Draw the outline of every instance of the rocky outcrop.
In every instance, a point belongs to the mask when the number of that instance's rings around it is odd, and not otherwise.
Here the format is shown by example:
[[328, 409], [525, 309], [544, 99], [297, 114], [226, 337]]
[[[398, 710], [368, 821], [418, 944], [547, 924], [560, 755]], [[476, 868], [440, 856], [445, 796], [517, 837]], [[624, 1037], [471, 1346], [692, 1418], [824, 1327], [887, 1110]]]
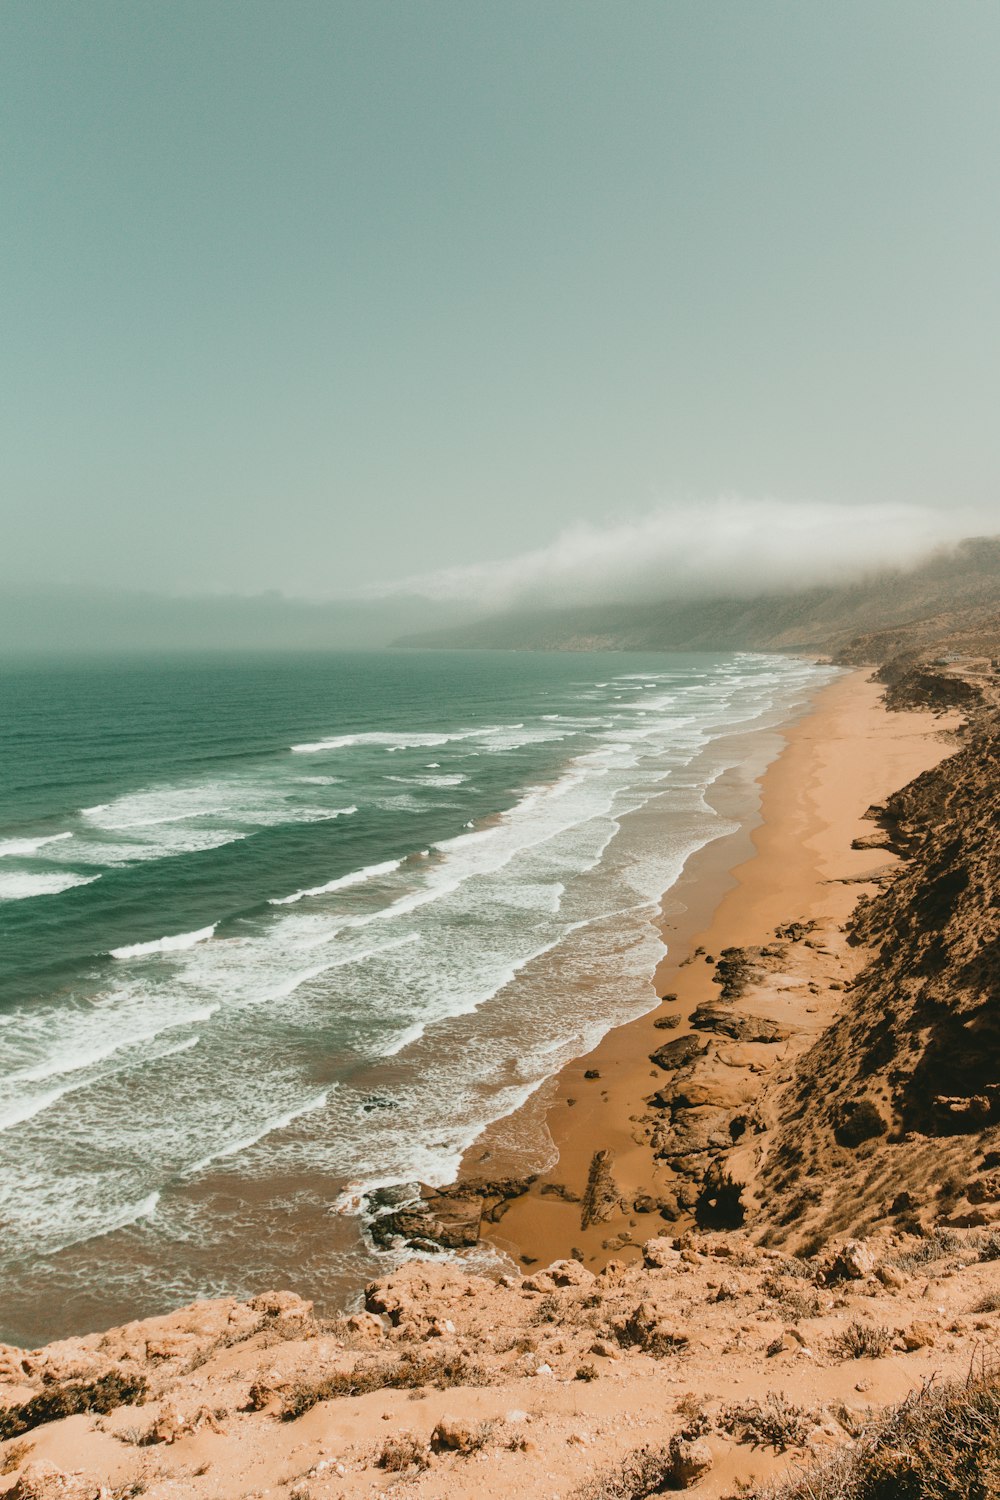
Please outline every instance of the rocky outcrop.
[[957, 709], [964, 711], [973, 709], [982, 704], [984, 695], [981, 686], [960, 676], [920, 666], [915, 666], [890, 682], [885, 695], [886, 706], [892, 710], [920, 708], [942, 711]]
[[689, 1034], [666, 1043], [650, 1054], [650, 1060], [666, 1071], [683, 1068], [707, 1051], [707, 1043], [702, 1039]]
[[1000, 1143], [1000, 819], [997, 812], [1000, 783], [1000, 711], [993, 695], [977, 688], [973, 701], [981, 703], [963, 732], [961, 748], [869, 813], [903, 861], [874, 895], [860, 899], [851, 921], [851, 940], [872, 955], [850, 989], [841, 1016], [797, 1065], [765, 1174], [765, 1192], [782, 1237], [794, 1233], [805, 1218], [817, 1237], [842, 1225], [850, 1202], [868, 1223], [894, 1218], [916, 1224], [945, 1207], [955, 1223], [990, 1223], [1000, 1212], [979, 1185], [984, 1164]]
[[[998, 1238], [973, 1229], [920, 1238], [900, 1232], [838, 1240], [820, 1255], [798, 1260], [738, 1232], [655, 1235], [631, 1264], [613, 1260], [597, 1275], [571, 1258], [522, 1274], [478, 1274], [442, 1260], [412, 1260], [367, 1286], [364, 1311], [320, 1320], [293, 1294], [270, 1293], [246, 1303], [202, 1302], [171, 1315], [74, 1341], [73, 1360], [105, 1363], [123, 1391], [127, 1380], [144, 1382], [145, 1403], [49, 1417], [29, 1430], [29, 1441], [0, 1439], [0, 1489], [12, 1500], [174, 1500], [229, 1500], [267, 1493], [279, 1500], [372, 1500], [397, 1490], [419, 1500], [474, 1500], [482, 1494], [558, 1494], [573, 1500], [685, 1490], [719, 1497], [734, 1473], [775, 1474], [815, 1452], [850, 1447], [860, 1411], [844, 1398], [855, 1387], [873, 1408], [933, 1379], [964, 1378], [974, 1353], [1000, 1334]], [[0, 1411], [46, 1395], [67, 1349], [12, 1351], [13, 1383], [0, 1375]], [[181, 1355], [172, 1336], [194, 1339]]]
[[788, 1038], [788, 1030], [772, 1019], [751, 1014], [732, 1012], [720, 1005], [706, 1003], [697, 1007], [692, 1016], [691, 1024], [698, 1029], [713, 1032], [739, 1042], [750, 1042], [776, 1043]]
[[741, 998], [751, 984], [759, 981], [774, 965], [775, 960], [779, 961], [785, 957], [785, 949], [776, 945], [769, 947], [731, 947], [724, 949], [716, 963], [713, 982], [721, 986], [720, 1000], [727, 1002]]
[[376, 1247], [382, 1249], [403, 1246], [429, 1253], [468, 1248], [479, 1242], [484, 1224], [498, 1223], [512, 1200], [527, 1191], [537, 1178], [531, 1176], [492, 1180], [471, 1179], [440, 1188], [432, 1188], [422, 1184], [401, 1184], [374, 1190], [366, 1198], [370, 1236]]
[[447, 1195], [417, 1184], [416, 1194], [411, 1186], [378, 1189], [369, 1195], [368, 1203], [372, 1216], [369, 1222], [371, 1238], [377, 1247], [387, 1249], [399, 1243], [432, 1253], [440, 1249], [458, 1249], [476, 1244], [479, 1238], [484, 1199], [474, 1195], [460, 1197]]

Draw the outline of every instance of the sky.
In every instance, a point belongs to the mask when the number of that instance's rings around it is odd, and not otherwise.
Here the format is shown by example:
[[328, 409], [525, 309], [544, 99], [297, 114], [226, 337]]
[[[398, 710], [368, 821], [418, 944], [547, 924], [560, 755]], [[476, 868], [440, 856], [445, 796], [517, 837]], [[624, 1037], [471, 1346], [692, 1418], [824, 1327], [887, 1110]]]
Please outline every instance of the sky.
[[629, 590], [633, 556], [648, 589], [657, 574], [699, 577], [720, 557], [730, 574], [795, 579], [910, 554], [946, 536], [1000, 528], [1000, 192], [1000, 7], [982, 0], [655, 0], [317, 0], [5, 0], [0, 13], [0, 581], [21, 590], [63, 587], [319, 599], [410, 590], [495, 604], [590, 588]]

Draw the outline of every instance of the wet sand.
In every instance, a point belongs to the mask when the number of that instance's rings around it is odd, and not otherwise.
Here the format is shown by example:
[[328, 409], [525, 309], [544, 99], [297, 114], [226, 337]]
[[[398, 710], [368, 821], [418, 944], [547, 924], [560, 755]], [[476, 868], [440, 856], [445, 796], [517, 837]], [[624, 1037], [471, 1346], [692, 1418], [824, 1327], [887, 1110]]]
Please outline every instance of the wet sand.
[[[748, 820], [746, 782], [738, 771], [718, 780], [709, 798], [720, 811], [741, 818], [740, 830], [705, 847], [690, 859], [680, 880], [663, 898], [660, 923], [668, 952], [654, 976], [656, 995], [675, 995], [638, 1020], [612, 1030], [592, 1052], [568, 1065], [526, 1107], [480, 1139], [467, 1155], [462, 1176], [502, 1175], [508, 1164], [500, 1141], [537, 1135], [543, 1123], [559, 1157], [526, 1194], [512, 1201], [492, 1238], [496, 1246], [523, 1264], [544, 1263], [575, 1252], [591, 1267], [638, 1252], [606, 1243], [624, 1232], [638, 1241], [669, 1228], [656, 1213], [624, 1213], [582, 1230], [580, 1204], [594, 1152], [611, 1150], [615, 1183], [626, 1201], [662, 1195], [674, 1178], [668, 1166], [655, 1160], [639, 1123], [648, 1097], [665, 1079], [648, 1057], [665, 1040], [684, 1035], [697, 1004], [718, 998], [713, 961], [723, 948], [768, 942], [779, 924], [820, 921], [844, 973], [855, 972], [862, 960], [839, 931], [866, 885], [857, 878], [890, 864], [894, 857], [882, 850], [851, 850], [852, 839], [874, 831], [864, 812], [951, 751], [952, 745], [942, 732], [959, 721], [913, 712], [888, 714], [867, 671], [853, 671], [818, 691], [809, 712], [781, 733], [786, 745], [759, 780], [759, 813]], [[829, 993], [822, 1008], [827, 1023], [843, 999]], [[676, 1029], [659, 1029], [655, 1022], [678, 1016]], [[810, 1027], [803, 1002], [799, 1022]]]

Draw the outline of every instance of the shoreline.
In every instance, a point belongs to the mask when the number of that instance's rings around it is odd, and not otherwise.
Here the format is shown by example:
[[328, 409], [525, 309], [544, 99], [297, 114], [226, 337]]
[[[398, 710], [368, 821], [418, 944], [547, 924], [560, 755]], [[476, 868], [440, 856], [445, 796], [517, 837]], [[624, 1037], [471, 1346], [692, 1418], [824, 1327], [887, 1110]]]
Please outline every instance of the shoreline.
[[[696, 1006], [720, 999], [714, 963], [723, 949], [768, 942], [777, 926], [815, 923], [823, 939], [796, 950], [798, 978], [785, 985], [784, 1021], [792, 1027], [793, 1040], [771, 1051], [775, 1063], [811, 1044], [839, 1010], [839, 993], [862, 964], [841, 930], [861, 893], [876, 888], [858, 878], [897, 861], [882, 849], [851, 849], [852, 841], [872, 832], [867, 810], [952, 751], [944, 733], [960, 721], [956, 714], [942, 721], [917, 710], [889, 714], [868, 669], [857, 669], [819, 688], [803, 714], [777, 730], [785, 744], [754, 779], [757, 809], [748, 816], [739, 767], [719, 777], [709, 800], [722, 815], [739, 816], [739, 827], [692, 854], [678, 880], [661, 898], [659, 928], [668, 951], [652, 977], [657, 996], [677, 996], [607, 1033], [595, 1048], [567, 1064], [520, 1109], [487, 1129], [465, 1155], [457, 1184], [505, 1174], [496, 1140], [543, 1127], [551, 1140], [555, 1162], [503, 1205], [496, 1228], [483, 1224], [485, 1242], [526, 1267], [573, 1255], [595, 1271], [613, 1257], [628, 1261], [663, 1219], [693, 1223], [690, 1211], [660, 1213], [660, 1204], [672, 1205], [678, 1175], [651, 1150], [649, 1095], [667, 1080], [649, 1058], [662, 1043], [689, 1035]], [[606, 1153], [617, 1208], [582, 1228], [582, 1204], [596, 1154]]]
[[[759, 777], [759, 816], [698, 852], [661, 902], [663, 929], [673, 946], [655, 976], [677, 993], [644, 1018], [620, 1026], [558, 1075], [548, 1113], [563, 1159], [529, 1191], [515, 1183], [498, 1234], [525, 1263], [547, 1233], [569, 1257], [516, 1274], [430, 1254], [410, 1259], [367, 1284], [363, 1310], [328, 1313], [290, 1290], [205, 1300], [34, 1350], [0, 1345], [1, 1491], [22, 1500], [114, 1494], [281, 1495], [290, 1500], [380, 1500], [402, 1484], [415, 1498], [470, 1500], [482, 1491], [483, 1462], [503, 1493], [624, 1493], [652, 1456], [667, 1485], [717, 1500], [755, 1484], [763, 1496], [801, 1470], [820, 1479], [829, 1460], [862, 1477], [889, 1431], [894, 1475], [932, 1474], [926, 1433], [944, 1432], [946, 1462], [970, 1411], [994, 1412], [1000, 1385], [981, 1355], [1000, 1328], [1000, 1130], [995, 1078], [985, 1051], [909, 1049], [921, 1021], [927, 942], [934, 943], [961, 1022], [983, 1020], [982, 969], [968, 973], [970, 943], [995, 952], [998, 833], [991, 815], [997, 741], [995, 688], [983, 714], [886, 713], [877, 685], [859, 671], [824, 688], [782, 733], [786, 747]], [[605, 1140], [610, 1124], [625, 1142], [613, 1163], [615, 1196], [585, 1233], [595, 1269], [574, 1259], [582, 1195], [545, 1193]], [[630, 1175], [644, 1160], [648, 1173], [687, 1191], [728, 1173], [727, 1221], [639, 1207]], [[753, 763], [712, 784], [718, 797], [745, 800]], [[890, 1128], [843, 1136], [863, 1098]], [[641, 1056], [666, 1034], [682, 1062]], [[953, 704], [955, 696], [921, 689], [908, 702]], [[886, 1016], [899, 1022], [893, 1046], [884, 1047]], [[907, 1124], [914, 1100], [932, 1113]], [[933, 1092], [955, 1080], [956, 1097]]]

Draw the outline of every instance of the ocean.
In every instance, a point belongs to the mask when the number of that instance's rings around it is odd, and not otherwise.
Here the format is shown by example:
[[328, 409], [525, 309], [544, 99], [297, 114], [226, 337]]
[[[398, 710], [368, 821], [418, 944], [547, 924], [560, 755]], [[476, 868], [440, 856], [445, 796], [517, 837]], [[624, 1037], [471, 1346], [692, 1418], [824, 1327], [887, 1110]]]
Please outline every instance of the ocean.
[[[755, 778], [781, 746], [778, 732], [832, 671], [795, 658], [730, 652], [664, 655], [374, 652], [226, 658], [205, 657], [5, 663], [0, 683], [0, 1340], [29, 1344], [157, 1312], [192, 1298], [289, 1286], [327, 1306], [344, 1305], [387, 1263], [367, 1242], [360, 1194], [375, 1185], [451, 1181], [464, 1151], [484, 1126], [510, 1114], [567, 1060], [655, 1003], [650, 977], [665, 948], [656, 921], [661, 898], [694, 852], [734, 827], [712, 807], [711, 786], [726, 771], [743, 777], [749, 811]], [[544, 1165], [545, 1139], [521, 1144]]]

